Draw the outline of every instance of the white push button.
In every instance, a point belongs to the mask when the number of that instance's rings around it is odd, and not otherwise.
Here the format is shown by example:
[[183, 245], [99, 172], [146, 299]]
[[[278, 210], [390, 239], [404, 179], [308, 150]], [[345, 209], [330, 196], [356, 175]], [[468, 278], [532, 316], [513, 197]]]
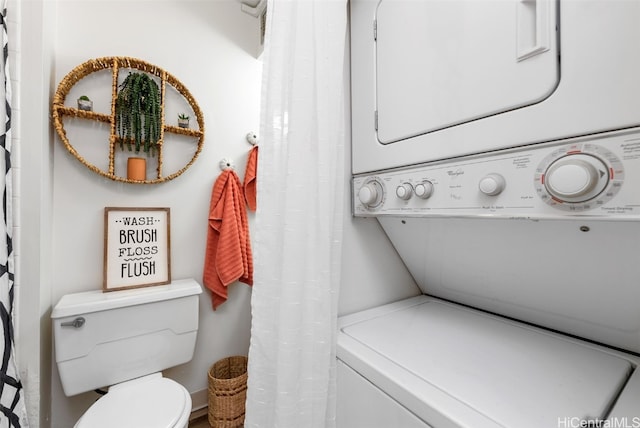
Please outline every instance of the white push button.
[[504, 190], [506, 183], [504, 178], [502, 175], [495, 173], [491, 173], [482, 178], [479, 183], [479, 188], [481, 192], [485, 194], [490, 196], [494, 196], [500, 194]]

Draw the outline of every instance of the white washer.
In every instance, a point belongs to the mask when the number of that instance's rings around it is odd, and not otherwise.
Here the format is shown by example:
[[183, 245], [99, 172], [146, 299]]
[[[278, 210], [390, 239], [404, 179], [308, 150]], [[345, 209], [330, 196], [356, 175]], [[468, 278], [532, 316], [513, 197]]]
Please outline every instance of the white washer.
[[614, 426], [636, 426], [639, 422], [640, 382], [639, 357], [427, 296], [413, 298], [343, 317], [339, 320], [338, 355], [339, 363], [338, 426], [354, 428], [416, 427], [463, 428], [525, 428], [587, 426], [604, 426], [605, 421]]

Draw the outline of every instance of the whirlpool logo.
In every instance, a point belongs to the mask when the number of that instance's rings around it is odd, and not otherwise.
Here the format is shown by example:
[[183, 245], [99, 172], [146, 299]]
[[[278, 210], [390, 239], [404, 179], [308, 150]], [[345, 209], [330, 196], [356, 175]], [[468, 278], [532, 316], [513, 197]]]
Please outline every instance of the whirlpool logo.
[[557, 427], [560, 428], [640, 428], [640, 416], [629, 418], [625, 417], [621, 418], [613, 418], [605, 420], [597, 418], [591, 418], [587, 419], [578, 417], [559, 417]]

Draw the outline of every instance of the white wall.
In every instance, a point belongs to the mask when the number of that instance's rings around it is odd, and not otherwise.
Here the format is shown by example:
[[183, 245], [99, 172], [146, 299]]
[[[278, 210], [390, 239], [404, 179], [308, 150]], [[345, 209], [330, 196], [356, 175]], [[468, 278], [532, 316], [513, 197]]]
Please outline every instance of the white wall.
[[[352, 197], [350, 182], [346, 182], [343, 238], [343, 249], [341, 281], [338, 309], [338, 315], [344, 315], [417, 295], [421, 293], [418, 287], [391, 244], [382, 228], [375, 218], [356, 218], [351, 215]], [[349, 178], [351, 169], [351, 154], [349, 149], [345, 156]]]
[[[64, 294], [101, 288], [103, 260], [103, 208], [109, 206], [158, 206], [171, 208], [171, 248], [172, 278], [192, 277], [201, 281], [207, 228], [207, 218], [212, 185], [219, 173], [218, 162], [225, 157], [235, 160], [238, 174], [243, 177], [247, 153], [251, 146], [245, 140], [246, 132], [258, 130], [261, 64], [253, 55], [255, 19], [241, 12], [239, 3], [232, 1], [139, 1], [117, 2], [100, 0], [58, 1], [54, 39], [54, 80], [56, 84], [74, 67], [89, 59], [104, 56], [132, 56], [160, 66], [178, 78], [192, 93], [204, 114], [206, 131], [204, 148], [196, 163], [181, 176], [169, 182], [156, 185], [133, 185], [114, 182], [96, 175], [71, 156], [56, 137], [53, 150], [52, 261], [51, 300], [53, 305]], [[214, 361], [227, 355], [246, 354], [249, 341], [250, 315], [250, 287], [237, 283], [231, 286], [229, 301], [213, 313], [207, 292], [201, 297], [199, 337], [194, 358], [190, 363], [167, 371], [165, 375], [174, 378], [195, 395], [195, 406], [206, 404], [207, 370]], [[69, 427], [97, 397], [93, 392], [69, 398], [62, 393], [56, 369], [53, 364], [51, 426], [55, 428]], [[99, 137], [95, 144], [105, 144]]]
[[16, 273], [16, 336], [17, 358], [22, 382], [24, 386], [29, 421], [32, 427], [46, 426], [50, 416], [50, 353], [51, 345], [49, 315], [51, 304], [51, 226], [52, 145], [50, 128], [48, 123], [49, 109], [49, 96], [52, 77], [51, 33], [56, 21], [51, 19], [52, 2], [26, 1], [12, 1], [8, 6], [9, 25], [16, 28], [9, 31], [10, 54], [16, 54], [10, 62], [14, 85], [13, 119], [14, 139], [13, 161], [15, 174], [14, 191], [15, 204], [14, 238]]
[[[29, 109], [22, 114], [21, 185], [21, 247], [19, 280], [23, 290], [18, 312], [23, 353], [21, 365], [33, 427], [69, 428], [97, 397], [92, 392], [69, 398], [63, 394], [51, 352], [50, 309], [64, 293], [101, 289], [103, 261], [103, 209], [107, 206], [159, 206], [171, 208], [172, 278], [201, 278], [207, 226], [207, 216], [211, 187], [219, 172], [218, 161], [225, 156], [234, 160], [241, 178], [249, 147], [244, 134], [259, 129], [261, 63], [253, 55], [256, 51], [256, 19], [242, 13], [236, 0], [199, 1], [195, 0], [153, 1], [70, 0], [38, 1], [23, 2], [21, 80], [30, 84], [21, 86], [22, 106]], [[51, 96], [65, 73], [88, 59], [104, 56], [133, 56], [155, 64], [172, 73], [192, 92], [204, 114], [207, 137], [200, 158], [183, 175], [168, 183], [140, 186], [117, 183], [94, 174], [69, 154], [51, 130], [48, 120]], [[352, 219], [347, 211], [345, 218], [342, 285], [339, 312], [345, 314], [419, 293], [418, 289], [374, 219]], [[207, 372], [210, 365], [223, 356], [247, 353], [250, 324], [250, 287], [236, 282], [230, 289], [230, 300], [213, 313], [207, 292], [201, 297], [199, 337], [193, 361], [164, 373], [185, 385], [194, 397], [194, 406], [206, 404]]]
[[386, 236], [378, 222], [372, 218], [353, 218], [349, 217], [345, 219], [343, 242], [343, 260], [338, 313], [344, 315], [414, 296], [419, 295], [421, 292]]
[[[344, 315], [421, 294], [420, 290], [399, 257], [395, 249], [391, 244], [377, 220], [373, 218], [356, 218], [351, 216], [352, 196], [350, 179], [352, 168], [352, 157], [349, 144], [345, 157], [347, 176], [344, 205], [345, 207], [343, 235], [343, 255], [340, 293], [338, 305], [338, 315]], [[351, 135], [350, 120], [350, 95], [346, 93], [347, 117], [347, 135]], [[350, 77], [350, 50], [345, 61], [345, 75]]]

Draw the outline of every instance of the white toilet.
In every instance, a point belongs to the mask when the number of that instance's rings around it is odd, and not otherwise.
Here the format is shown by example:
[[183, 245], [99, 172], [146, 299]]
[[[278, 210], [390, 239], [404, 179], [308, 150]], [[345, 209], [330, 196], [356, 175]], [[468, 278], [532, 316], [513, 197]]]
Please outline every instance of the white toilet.
[[100, 290], [64, 295], [52, 311], [56, 361], [65, 395], [70, 396], [101, 388], [109, 387], [108, 393], [95, 402], [75, 424], [75, 428], [187, 428], [192, 405], [190, 395], [184, 387], [171, 379], [162, 377], [161, 370], [191, 361], [194, 351], [198, 326], [199, 295], [203, 290], [194, 279], [172, 281], [171, 284], [104, 293]]

